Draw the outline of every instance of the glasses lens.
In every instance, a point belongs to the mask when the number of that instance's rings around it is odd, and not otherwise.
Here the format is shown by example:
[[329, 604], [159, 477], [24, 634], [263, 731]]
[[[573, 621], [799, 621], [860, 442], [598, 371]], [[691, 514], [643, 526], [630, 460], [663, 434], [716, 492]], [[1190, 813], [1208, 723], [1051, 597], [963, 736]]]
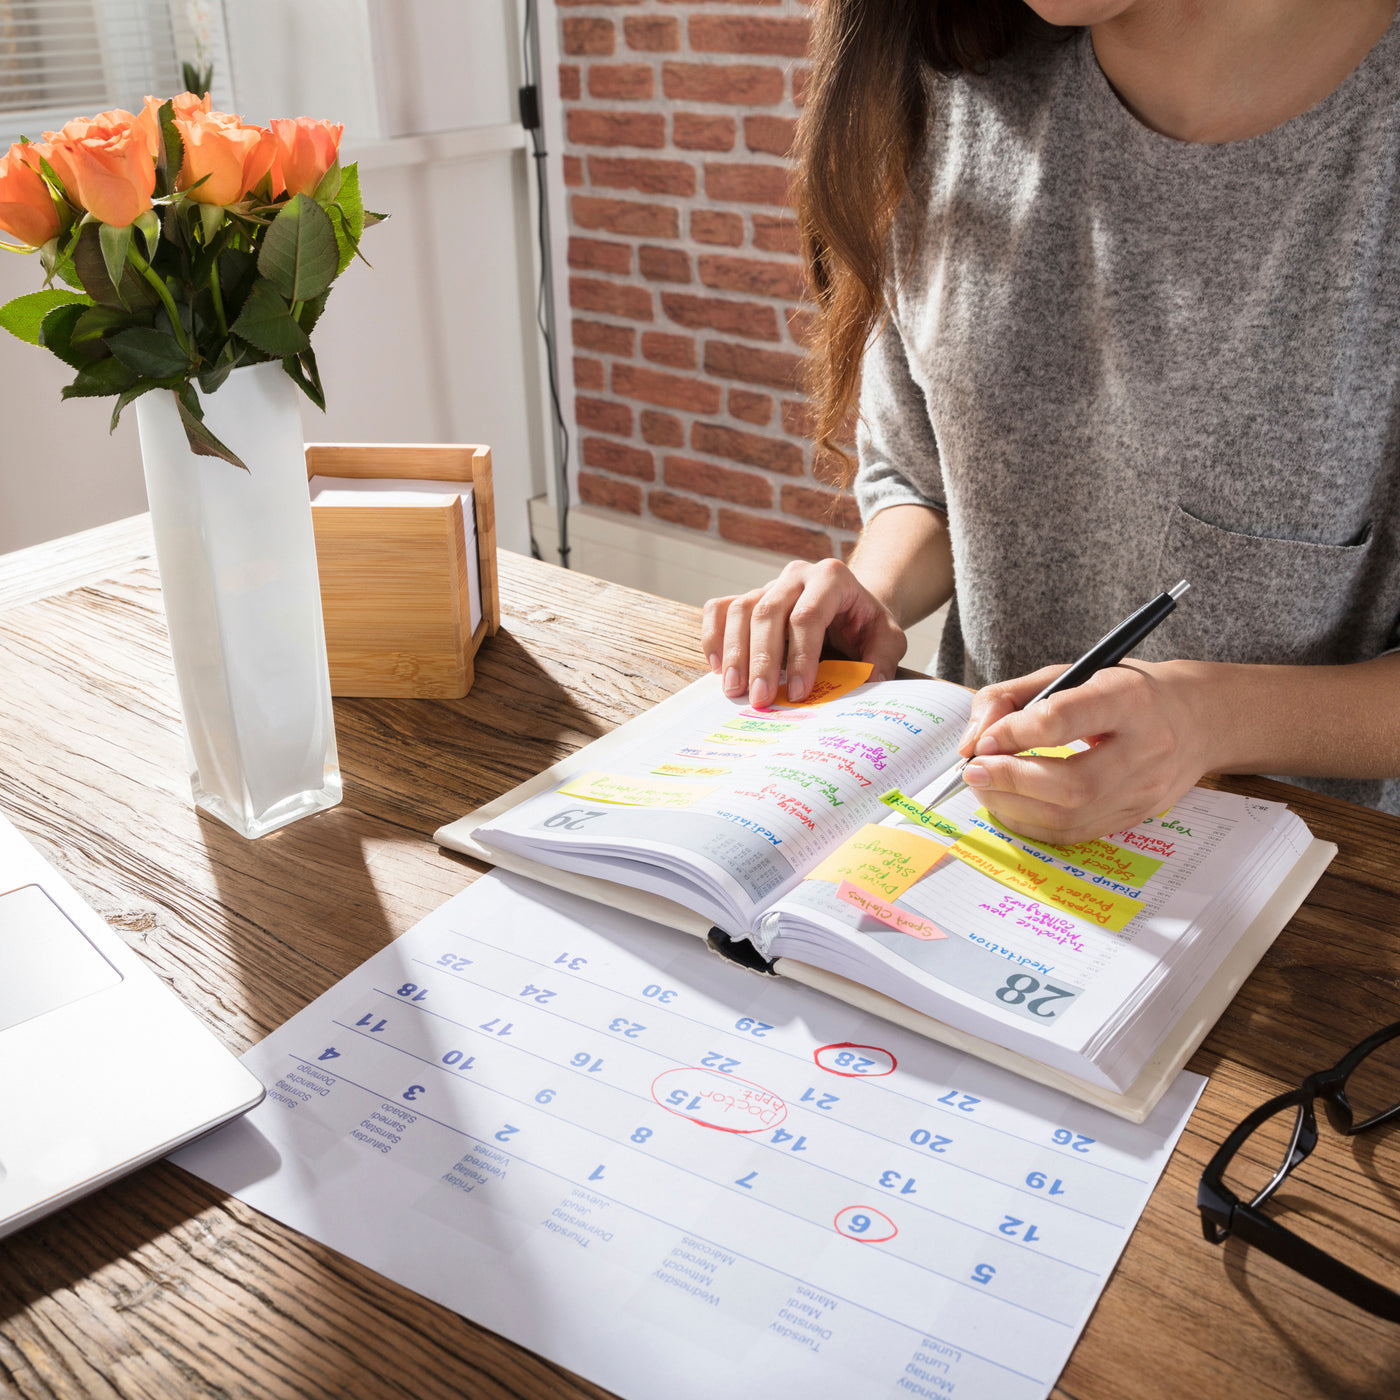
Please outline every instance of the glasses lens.
[[1349, 1074], [1345, 1087], [1346, 1096], [1353, 1109], [1354, 1122], [1359, 1124], [1400, 1104], [1400, 1035], [1380, 1045]]
[[1224, 1183], [1241, 1202], [1251, 1202], [1267, 1187], [1288, 1161], [1295, 1130], [1302, 1112], [1300, 1107], [1289, 1106], [1272, 1115], [1256, 1128], [1236, 1152], [1226, 1167], [1223, 1175]]

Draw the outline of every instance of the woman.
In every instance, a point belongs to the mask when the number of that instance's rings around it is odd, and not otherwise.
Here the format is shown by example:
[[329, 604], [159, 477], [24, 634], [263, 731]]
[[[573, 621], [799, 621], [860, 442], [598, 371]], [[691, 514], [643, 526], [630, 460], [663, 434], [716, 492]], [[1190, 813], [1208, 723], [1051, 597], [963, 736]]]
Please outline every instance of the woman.
[[[767, 587], [707, 604], [702, 646], [729, 693], [770, 701], [785, 654], [791, 695], [809, 687], [824, 638], [890, 676], [906, 648], [902, 628], [953, 598], [938, 672], [979, 690], [961, 752], [978, 756], [964, 775], [997, 816], [1029, 836], [1073, 842], [1120, 829], [1171, 804], [1205, 772], [1268, 772], [1400, 813], [1400, 562], [1400, 25], [1390, 0], [1032, 0], [1032, 5], [924, 0], [827, 0], [819, 22], [814, 88], [804, 118], [799, 212], [821, 316], [812, 387], [821, 445], [830, 450], [861, 379], [856, 494], [866, 526], [851, 562], [792, 563]], [[1183, 577], [1193, 590], [1131, 660], [1028, 710], [1018, 708], [1124, 615]], [[1068, 760], [1015, 757], [1023, 749], [1084, 738], [1093, 746]]]

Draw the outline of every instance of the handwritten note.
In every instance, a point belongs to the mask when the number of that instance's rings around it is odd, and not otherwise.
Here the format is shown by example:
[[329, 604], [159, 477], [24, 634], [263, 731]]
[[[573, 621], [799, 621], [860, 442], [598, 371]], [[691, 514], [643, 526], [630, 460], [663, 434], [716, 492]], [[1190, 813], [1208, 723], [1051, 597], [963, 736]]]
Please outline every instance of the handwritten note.
[[665, 777], [715, 777], [728, 775], [732, 770], [725, 767], [681, 764], [675, 763], [665, 763], [651, 769], [652, 774]]
[[[1016, 835], [1015, 839], [1028, 846], [1056, 855], [1070, 864], [1139, 888], [1165, 863], [1160, 859], [1123, 848], [1101, 839], [1066, 845], [1038, 842]], [[976, 816], [1004, 833], [1008, 830], [983, 808]]]
[[786, 685], [781, 686], [773, 703], [776, 708], [803, 708], [824, 703], [843, 696], [869, 680], [873, 667], [870, 663], [836, 660], [820, 661], [811, 693], [800, 700], [788, 700]]
[[954, 822], [931, 811], [925, 812], [921, 804], [897, 789], [893, 789], [881, 796], [879, 800], [907, 819], [955, 840], [962, 836], [962, 829]]
[[895, 900], [918, 880], [949, 850], [948, 846], [912, 832], [869, 824], [863, 827], [816, 867], [806, 878], [838, 884], [846, 881], [886, 900]]
[[978, 831], [966, 833], [950, 850], [952, 855], [1011, 889], [1115, 932], [1121, 931], [1144, 906], [1143, 902], [1070, 875], [1023, 852], [1013, 844]]
[[588, 800], [620, 805], [681, 809], [686, 808], [716, 789], [711, 785], [704, 785], [653, 778], [611, 774], [593, 770], [573, 778], [557, 791], [563, 794]]
[[837, 898], [888, 927], [923, 940], [946, 939], [946, 934], [930, 921], [878, 898], [844, 879], [836, 891]]
[[778, 742], [781, 736], [777, 734], [744, 732], [726, 729], [722, 729], [705, 736], [703, 742], [727, 745], [742, 745], [750, 750], [754, 748]]
[[794, 722], [760, 718], [741, 715], [723, 726], [723, 730], [738, 730], [746, 733], [763, 734], [781, 734], [798, 727]]

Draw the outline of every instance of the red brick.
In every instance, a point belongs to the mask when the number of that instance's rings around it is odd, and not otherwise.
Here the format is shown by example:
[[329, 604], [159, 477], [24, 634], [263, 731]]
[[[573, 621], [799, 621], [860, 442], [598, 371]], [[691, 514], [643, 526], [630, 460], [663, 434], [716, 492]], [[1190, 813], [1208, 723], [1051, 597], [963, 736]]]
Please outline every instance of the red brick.
[[782, 520], [752, 516], [736, 510], [720, 509], [718, 528], [721, 537], [731, 542], [772, 551], [786, 555], [815, 560], [832, 557], [831, 537], [824, 533], [803, 528]]
[[567, 139], [574, 144], [658, 148], [665, 145], [665, 118], [657, 113], [600, 112], [574, 108], [566, 113]]
[[566, 154], [563, 158], [564, 181], [567, 186], [581, 186], [584, 182], [583, 162], [579, 157]]
[[641, 340], [641, 351], [645, 359], [675, 368], [694, 369], [698, 363], [694, 338], [658, 332], [643, 333]]
[[699, 15], [688, 20], [690, 47], [695, 51], [803, 57], [807, 51], [811, 25], [806, 18], [755, 18], [743, 16], [723, 16]]
[[753, 241], [756, 249], [785, 253], [796, 256], [800, 254], [800, 242], [797, 225], [791, 218], [757, 213], [752, 216], [754, 233]]
[[568, 247], [568, 264], [572, 267], [628, 275], [632, 269], [632, 245], [578, 237], [570, 237]]
[[745, 229], [742, 216], [728, 211], [694, 210], [690, 217], [690, 235], [693, 240], [710, 244], [738, 247], [743, 243]]
[[811, 488], [786, 484], [781, 488], [780, 507], [784, 513], [845, 530], [858, 532], [861, 528], [859, 511], [853, 496], [848, 493], [832, 493]]
[[629, 16], [624, 21], [624, 34], [627, 45], [634, 50], [650, 52], [672, 52], [678, 50], [680, 45], [680, 23], [676, 18], [657, 16]]
[[727, 406], [730, 414], [744, 421], [759, 425], [765, 425], [771, 420], [774, 401], [770, 395], [732, 388], [727, 394]]
[[581, 455], [583, 463], [588, 466], [647, 481], [655, 480], [654, 456], [650, 452], [604, 438], [584, 437], [581, 444]]
[[559, 65], [559, 93], [562, 100], [577, 100], [581, 96], [580, 69], [577, 65]]
[[672, 415], [648, 409], [641, 412], [640, 422], [643, 439], [649, 444], [659, 446], [684, 446], [684, 425], [681, 420]]
[[[764, 114], [745, 116], [744, 123], [745, 142], [748, 150], [786, 157], [791, 154], [796, 131], [796, 120]], [[597, 73], [596, 64], [591, 72]], [[590, 91], [593, 80], [590, 74]]]
[[673, 143], [677, 148], [716, 151], [726, 151], [733, 148], [737, 135], [737, 126], [734, 118], [726, 116], [710, 116], [692, 113], [678, 112], [672, 117]]
[[773, 66], [665, 62], [663, 66], [663, 93], [671, 100], [730, 103], [751, 106], [773, 105], [783, 100], [785, 84], [783, 69]]
[[571, 277], [569, 284], [571, 306], [577, 309], [625, 317], [636, 320], [649, 321], [653, 319], [651, 291], [641, 287], [589, 278]]
[[803, 272], [799, 264], [710, 254], [698, 257], [697, 264], [700, 279], [705, 285], [718, 290], [741, 292], [753, 295], [794, 298], [802, 296], [804, 288]]
[[803, 356], [712, 340], [706, 344], [704, 363], [706, 373], [722, 378], [735, 379], [790, 391], [799, 386], [802, 378]]
[[751, 465], [783, 475], [800, 476], [804, 470], [804, 453], [797, 445], [778, 438], [759, 434], [744, 432], [716, 424], [695, 423], [691, 431], [691, 447], [698, 451]]
[[689, 254], [680, 250], [643, 244], [639, 251], [639, 268], [643, 276], [649, 280], [688, 283], [692, 280]]
[[662, 407], [708, 414], [718, 412], [721, 399], [721, 390], [717, 385], [701, 380], [664, 373], [625, 363], [615, 363], [612, 372], [612, 393]]
[[754, 508], [769, 509], [773, 503], [772, 486], [767, 480], [756, 475], [685, 457], [668, 456], [663, 459], [663, 480], [667, 486]]
[[804, 107], [811, 76], [811, 68], [797, 68], [792, 71], [792, 100], [797, 107]]
[[811, 306], [788, 307], [786, 314], [789, 333], [794, 341], [805, 348], [810, 346], [818, 330], [819, 320], [817, 313]]
[[683, 162], [642, 158], [590, 156], [587, 161], [590, 183], [596, 187], [633, 189], [641, 193], [686, 196], [695, 194], [697, 181], [694, 167]]
[[792, 205], [791, 172], [787, 166], [755, 163], [706, 163], [705, 168], [705, 194], [712, 200], [787, 205]]
[[648, 65], [607, 65], [595, 63], [589, 66], [588, 89], [591, 98], [607, 100], [644, 100], [654, 96], [654, 70]]
[[[638, 515], [642, 515], [643, 489], [635, 483], [601, 476], [595, 473], [581, 471], [578, 476], [578, 488], [580, 501], [584, 504], [603, 507]], [[567, 0], [556, 0], [556, 3], [567, 3]]]
[[678, 210], [669, 206], [579, 195], [575, 195], [571, 202], [573, 223], [580, 227], [631, 236], [677, 238], [680, 230]]
[[815, 427], [809, 404], [805, 401], [784, 400], [781, 405], [781, 419], [784, 430], [790, 434], [811, 439], [815, 433]]
[[605, 386], [605, 370], [602, 362], [589, 357], [575, 356], [573, 363], [573, 372], [576, 389], [589, 390], [602, 390]]
[[629, 405], [607, 400], [579, 397], [576, 400], [576, 417], [579, 427], [626, 437], [631, 435], [633, 430], [633, 412]]
[[615, 31], [613, 21], [605, 18], [579, 17], [565, 17], [562, 26], [562, 45], [564, 54], [573, 55], [606, 56], [613, 53], [615, 46]]
[[667, 522], [699, 530], [708, 530], [712, 512], [710, 508], [695, 500], [666, 491], [652, 490], [647, 497], [647, 505], [651, 514]]
[[664, 313], [672, 320], [690, 329], [700, 330], [709, 329], [766, 341], [780, 340], [779, 322], [774, 307], [753, 302], [741, 302], [681, 293], [663, 292], [661, 300]]
[[622, 327], [596, 322], [574, 319], [572, 323], [573, 338], [575, 346], [608, 354], [628, 356], [633, 354], [635, 332], [629, 327]]

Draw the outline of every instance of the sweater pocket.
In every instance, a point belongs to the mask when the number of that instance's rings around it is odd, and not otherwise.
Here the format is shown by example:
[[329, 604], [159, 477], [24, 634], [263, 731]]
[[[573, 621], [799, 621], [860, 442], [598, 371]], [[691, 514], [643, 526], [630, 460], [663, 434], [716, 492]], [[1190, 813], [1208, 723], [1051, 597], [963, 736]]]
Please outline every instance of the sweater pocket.
[[1359, 596], [1374, 538], [1369, 526], [1355, 544], [1333, 545], [1241, 534], [1206, 523], [1178, 506], [1169, 523], [1157, 571], [1159, 586], [1165, 590], [1184, 578], [1192, 587], [1173, 614], [1137, 653], [1147, 659], [1186, 658], [1260, 664], [1338, 664], [1358, 658], [1360, 638], [1354, 635], [1365, 601]]

